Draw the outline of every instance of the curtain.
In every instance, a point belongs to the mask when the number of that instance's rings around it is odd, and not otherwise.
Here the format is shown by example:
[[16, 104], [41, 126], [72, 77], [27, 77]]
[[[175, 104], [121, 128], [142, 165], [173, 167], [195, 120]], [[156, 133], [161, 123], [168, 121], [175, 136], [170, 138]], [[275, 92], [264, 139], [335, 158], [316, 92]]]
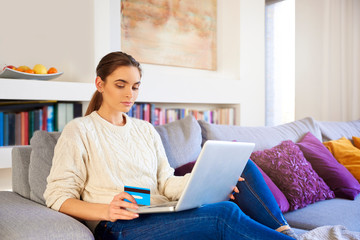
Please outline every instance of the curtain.
[[324, 25], [323, 38], [324, 42], [323, 47], [323, 61], [324, 65], [323, 74], [323, 83], [322, 118], [326, 120], [331, 120], [344, 121], [360, 119], [360, 27], [360, 0], [329, 0], [324, 2]]

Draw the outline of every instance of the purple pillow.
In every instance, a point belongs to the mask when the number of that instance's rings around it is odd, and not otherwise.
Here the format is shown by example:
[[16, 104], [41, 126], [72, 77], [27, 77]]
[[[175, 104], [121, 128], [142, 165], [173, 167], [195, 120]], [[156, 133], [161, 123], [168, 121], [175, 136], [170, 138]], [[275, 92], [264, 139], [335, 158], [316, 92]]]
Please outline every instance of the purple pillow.
[[281, 191], [269, 177], [260, 167], [255, 164], [258, 168], [262, 175], [267, 185], [275, 198], [275, 199], [279, 206], [280, 210], [284, 213], [288, 211], [289, 211], [290, 206], [288, 201], [285, 196]]
[[302, 140], [297, 143], [303, 153], [305, 157], [311, 164], [313, 168], [318, 174], [334, 192], [336, 197], [349, 199], [354, 200], [356, 196], [360, 193], [360, 184], [350, 172], [341, 164], [337, 161], [331, 153], [314, 135], [309, 132], [304, 136]]
[[188, 173], [192, 173], [191, 172], [195, 164], [196, 160], [195, 161], [189, 162], [175, 169], [174, 175], [177, 176], [183, 176]]
[[289, 139], [272, 148], [252, 153], [251, 158], [271, 179], [284, 194], [289, 202], [290, 206], [290, 210], [294, 210], [305, 207], [310, 204], [321, 200], [330, 199], [335, 197], [334, 193], [312, 168], [310, 163], [305, 159], [303, 154], [297, 145]]

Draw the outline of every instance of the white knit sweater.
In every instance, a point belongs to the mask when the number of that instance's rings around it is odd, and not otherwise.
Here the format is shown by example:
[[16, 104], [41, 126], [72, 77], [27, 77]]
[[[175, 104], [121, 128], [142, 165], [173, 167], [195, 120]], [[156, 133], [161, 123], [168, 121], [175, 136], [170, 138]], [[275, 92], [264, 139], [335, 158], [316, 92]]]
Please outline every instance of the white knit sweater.
[[131, 118], [124, 114], [127, 123], [123, 126], [117, 126], [110, 123], [99, 116], [96, 111], [87, 116], [75, 119], [66, 125], [56, 145], [54, 154], [53, 163], [50, 174], [47, 179], [48, 183], [44, 196], [48, 207], [59, 210], [64, 201], [70, 198], [75, 198], [94, 203], [110, 203], [115, 195], [125, 190], [123, 185], [150, 188], [151, 192], [151, 203], [159, 203], [178, 199], [186, 184], [189, 176], [177, 177], [173, 175], [174, 171], [169, 165], [161, 139], [157, 132], [151, 124], [141, 120]]

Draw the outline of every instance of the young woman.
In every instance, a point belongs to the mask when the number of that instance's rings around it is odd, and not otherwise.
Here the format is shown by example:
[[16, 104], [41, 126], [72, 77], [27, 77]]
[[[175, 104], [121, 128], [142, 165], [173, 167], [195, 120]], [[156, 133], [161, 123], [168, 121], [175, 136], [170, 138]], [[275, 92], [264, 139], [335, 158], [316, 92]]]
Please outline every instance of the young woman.
[[53, 163], [44, 195], [47, 206], [76, 218], [85, 220], [97, 239], [277, 239], [293, 239], [289, 235], [293, 234], [256, 166], [250, 160], [242, 176], [247, 180], [239, 182], [232, 201], [210, 204], [200, 208], [173, 213], [139, 215], [125, 209], [137, 209], [138, 207], [134, 198], [123, 190], [126, 185], [150, 188], [151, 192], [151, 204], [160, 203], [178, 199], [190, 175], [188, 174], [183, 177], [174, 177], [174, 171], [169, 165], [160, 137], [152, 125], [144, 121], [131, 118], [126, 115], [136, 100], [141, 82], [141, 69], [139, 64], [133, 57], [121, 52], [113, 52], [102, 58], [96, 69], [97, 76], [95, 82], [97, 88], [84, 117], [75, 119], [66, 125], [55, 148]]

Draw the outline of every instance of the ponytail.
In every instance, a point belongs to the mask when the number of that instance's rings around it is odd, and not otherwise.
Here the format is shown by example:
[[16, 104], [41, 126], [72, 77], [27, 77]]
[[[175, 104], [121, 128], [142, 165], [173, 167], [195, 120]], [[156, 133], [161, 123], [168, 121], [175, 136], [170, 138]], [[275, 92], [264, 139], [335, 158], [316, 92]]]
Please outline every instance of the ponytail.
[[92, 97], [86, 111], [85, 116], [89, 115], [90, 114], [94, 111], [100, 110], [99, 109], [102, 103], [103, 98], [101, 93], [97, 91], [96, 90]]

